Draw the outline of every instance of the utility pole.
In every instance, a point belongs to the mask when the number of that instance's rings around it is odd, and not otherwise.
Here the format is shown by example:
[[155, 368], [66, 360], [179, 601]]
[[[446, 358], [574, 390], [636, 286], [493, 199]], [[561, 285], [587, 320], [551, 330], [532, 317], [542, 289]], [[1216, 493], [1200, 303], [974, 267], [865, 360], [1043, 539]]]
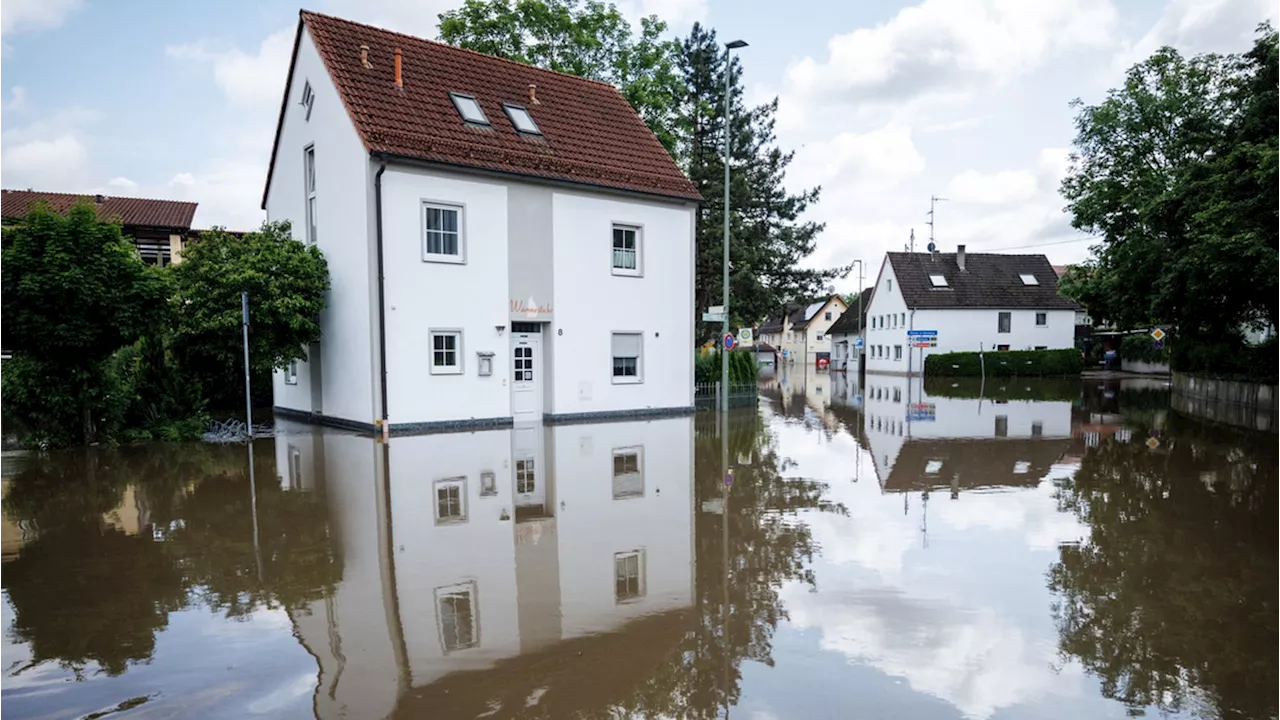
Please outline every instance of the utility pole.
[[247, 438], [251, 444], [253, 438], [251, 389], [250, 382], [249, 327], [249, 295], [247, 291], [242, 291], [242, 325], [244, 356], [245, 393]]
[[928, 223], [930, 229], [929, 242], [931, 250], [936, 248], [935, 239], [935, 219], [936, 203], [942, 201], [947, 201], [947, 198], [931, 195], [930, 202], [930, 211], [927, 213], [929, 218]]

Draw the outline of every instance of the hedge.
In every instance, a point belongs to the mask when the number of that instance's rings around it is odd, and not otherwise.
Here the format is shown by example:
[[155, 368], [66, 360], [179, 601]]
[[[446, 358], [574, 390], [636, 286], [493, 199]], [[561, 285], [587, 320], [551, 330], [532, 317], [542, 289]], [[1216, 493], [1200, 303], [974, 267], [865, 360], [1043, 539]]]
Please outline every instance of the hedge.
[[1077, 377], [1053, 377], [1024, 382], [1012, 379], [1004, 379], [984, 382], [979, 377], [934, 377], [925, 375], [923, 387], [926, 394], [933, 397], [994, 400], [1079, 402], [1082, 394], [1082, 380]]
[[1157, 348], [1154, 340], [1149, 334], [1144, 333], [1123, 336], [1119, 350], [1120, 357], [1125, 360], [1155, 364], [1169, 364], [1169, 350], [1167, 344]]
[[[989, 377], [1034, 376], [1056, 376], [1079, 375], [1084, 367], [1080, 350], [1072, 349], [983, 352], [985, 359], [985, 374]], [[924, 371], [926, 376], [979, 376], [983, 374], [983, 365], [978, 352], [958, 352], [928, 355], [925, 360]]]
[[[729, 380], [731, 384], [747, 383], [754, 382], [758, 379], [758, 369], [756, 354], [753, 350], [730, 350], [729, 355]], [[718, 383], [721, 378], [721, 362], [719, 350], [713, 350], [695, 357], [695, 383]]]

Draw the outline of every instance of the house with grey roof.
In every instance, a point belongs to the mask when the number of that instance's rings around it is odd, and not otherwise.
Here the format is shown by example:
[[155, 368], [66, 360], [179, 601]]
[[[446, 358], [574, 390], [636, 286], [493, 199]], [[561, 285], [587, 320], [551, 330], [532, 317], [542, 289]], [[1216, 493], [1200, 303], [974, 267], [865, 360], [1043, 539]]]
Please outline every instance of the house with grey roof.
[[826, 331], [832, 345], [831, 370], [860, 372], [865, 360], [865, 342], [860, 347], [858, 340], [862, 337], [872, 298], [874, 297], [874, 287], [865, 291], [865, 297], [861, 298], [861, 314], [855, 309], [844, 313]]
[[778, 317], [760, 326], [758, 333], [760, 341], [778, 348], [781, 359], [790, 365], [812, 365], [821, 360], [830, 360], [832, 348], [831, 341], [827, 336], [828, 330], [849, 307], [842, 296], [834, 294], [829, 297], [805, 304], [789, 303]]
[[[967, 253], [961, 244], [955, 253], [888, 253], [878, 274], [873, 297], [867, 311], [866, 362], [867, 372], [917, 374], [928, 354], [965, 351], [993, 351], [1073, 348], [1078, 305], [1057, 292], [1057, 273], [1044, 255], [1016, 255]], [[920, 337], [921, 331], [935, 331], [932, 340]]]

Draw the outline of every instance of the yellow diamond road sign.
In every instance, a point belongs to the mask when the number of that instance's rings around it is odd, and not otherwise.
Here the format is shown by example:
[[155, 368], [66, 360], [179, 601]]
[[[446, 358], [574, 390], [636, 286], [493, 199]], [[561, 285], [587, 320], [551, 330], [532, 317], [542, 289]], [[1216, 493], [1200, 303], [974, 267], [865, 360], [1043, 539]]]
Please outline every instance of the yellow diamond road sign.
[[1160, 444], [1158, 439], [1154, 437], [1150, 437], [1146, 442], [1146, 445], [1151, 449], [1156, 449]]
[[1163, 340], [1166, 334], [1162, 329], [1156, 328], [1151, 332], [1151, 336], [1158, 341]]

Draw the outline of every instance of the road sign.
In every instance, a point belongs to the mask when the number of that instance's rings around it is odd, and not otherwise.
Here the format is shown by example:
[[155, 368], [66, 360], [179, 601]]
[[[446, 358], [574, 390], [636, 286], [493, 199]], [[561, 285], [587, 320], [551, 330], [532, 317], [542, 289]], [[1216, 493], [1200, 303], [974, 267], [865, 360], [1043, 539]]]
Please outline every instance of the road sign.
[[1145, 443], [1149, 449], [1153, 450], [1159, 447], [1160, 443], [1158, 439], [1154, 437], [1150, 437]]
[[753, 332], [751, 328], [740, 328], [738, 332], [738, 341], [741, 343], [750, 343], [753, 339]]
[[936, 406], [932, 403], [918, 403], [908, 406], [907, 420], [914, 422], [930, 422], [936, 420]]
[[725, 314], [726, 310], [725, 306], [721, 305], [722, 306], [710, 306], [707, 311], [714, 314]]
[[928, 337], [924, 337], [916, 336], [918, 337], [912, 338], [911, 347], [916, 348], [930, 348], [937, 347], [936, 336]]
[[863, 338], [859, 336], [855, 341], [855, 347], [861, 350], [864, 346], [864, 342]]
[[726, 473], [724, 480], [725, 487], [731, 487], [734, 481], [734, 476], [731, 470], [730, 472]]
[[908, 330], [907, 334], [909, 337], [924, 336], [924, 337], [931, 336], [936, 336], [938, 334], [937, 330]]
[[704, 312], [701, 319], [705, 322], [723, 322], [728, 318], [724, 313]]
[[1163, 340], [1155, 340], [1153, 344], [1153, 346], [1157, 349], [1161, 349], [1165, 346]]
[[1153, 338], [1158, 342], [1162, 341], [1167, 335], [1162, 329], [1156, 328], [1150, 333], [1152, 338]]
[[723, 341], [723, 345], [726, 350], [732, 350], [736, 343], [735, 339], [732, 333], [729, 333], [724, 336]]

